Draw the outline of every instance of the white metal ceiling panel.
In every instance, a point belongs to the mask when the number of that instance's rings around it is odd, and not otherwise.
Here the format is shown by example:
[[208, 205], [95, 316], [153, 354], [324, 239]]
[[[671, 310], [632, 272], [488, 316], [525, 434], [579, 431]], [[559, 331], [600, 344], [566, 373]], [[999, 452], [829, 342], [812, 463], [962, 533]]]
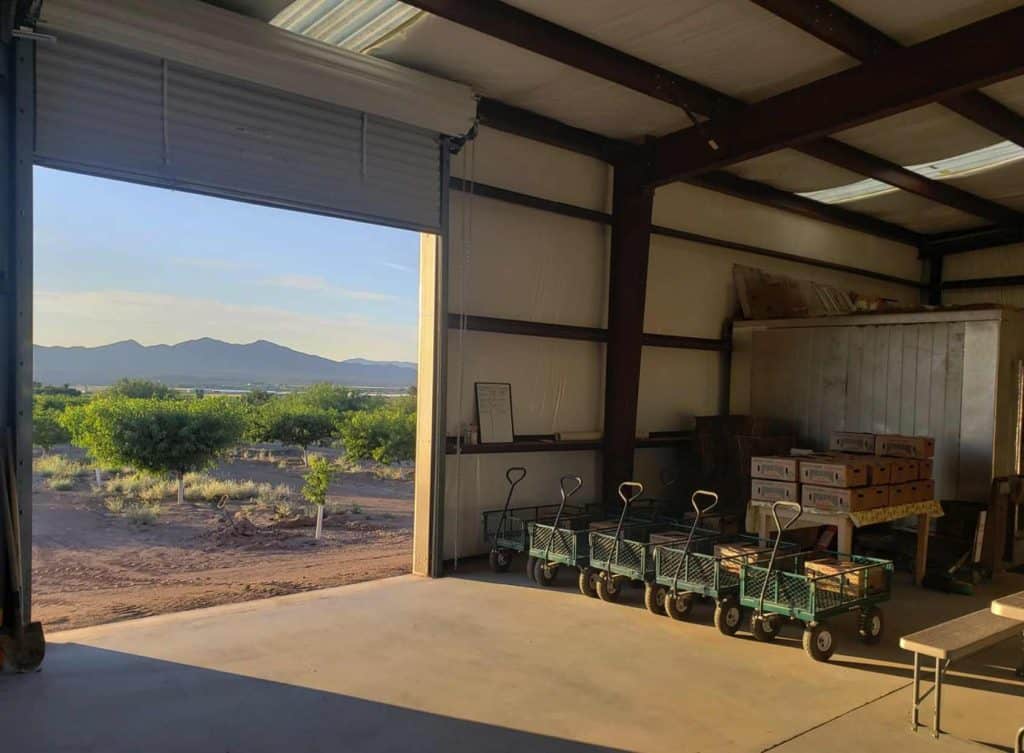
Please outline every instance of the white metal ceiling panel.
[[873, 197], [838, 205], [854, 211], [864, 213], [922, 233], [935, 233], [950, 230], [960, 230], [989, 224], [986, 220], [939, 203], [933, 202], [914, 194], [899, 190]]
[[440, 143], [435, 133], [371, 115], [90, 42], [83, 42], [64, 35], [58, 45], [40, 45], [37, 50], [37, 160], [43, 164], [316, 212], [426, 230], [439, 229], [441, 196]]
[[807, 192], [855, 182], [861, 180], [863, 176], [845, 169], [803, 154], [793, 149], [785, 149], [738, 163], [729, 167], [727, 171], [745, 178], [765, 183], [789, 192]]
[[834, 134], [837, 139], [900, 165], [919, 164], [954, 156], [995, 144], [1003, 138], [938, 104], [929, 104]]
[[881, 2], [877, 0], [833, 0], [836, 4], [905, 45], [911, 45], [1016, 7], [1020, 4], [1017, 0], [892, 0]]

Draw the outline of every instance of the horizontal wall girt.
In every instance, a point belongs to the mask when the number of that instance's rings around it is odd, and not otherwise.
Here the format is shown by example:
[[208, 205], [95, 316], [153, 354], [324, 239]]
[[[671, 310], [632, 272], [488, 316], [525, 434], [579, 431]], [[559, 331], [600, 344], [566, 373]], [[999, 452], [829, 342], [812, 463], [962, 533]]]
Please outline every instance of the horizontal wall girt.
[[1010, 287], [1024, 286], [1024, 275], [1014, 275], [1010, 276], [1005, 276], [981, 278], [972, 278], [957, 280], [950, 280], [942, 282], [942, 289], [946, 290], [951, 289], [964, 289]]
[[922, 256], [947, 255], [1024, 242], [1024, 224], [1010, 227], [993, 226], [941, 233], [929, 237], [920, 247]]
[[[465, 327], [467, 331], [473, 331], [580, 341], [607, 342], [608, 334], [607, 329], [569, 325], [565, 325], [485, 316], [465, 315]], [[642, 344], [646, 347], [717, 351], [728, 348], [727, 341], [720, 339], [645, 333], [642, 336]], [[461, 329], [463, 322], [463, 315], [451, 312], [448, 317], [448, 326], [452, 329]]]
[[[814, 267], [832, 270], [911, 287], [923, 287], [920, 282], [887, 274], [822, 260], [815, 259], [738, 242], [729, 241], [683, 230], [652, 224], [651, 234], [783, 260]], [[462, 179], [452, 177], [449, 184], [453, 190], [468, 191], [472, 188], [475, 195], [564, 216], [605, 224], [610, 224], [610, 215], [603, 212], [480, 183], [470, 183]]]

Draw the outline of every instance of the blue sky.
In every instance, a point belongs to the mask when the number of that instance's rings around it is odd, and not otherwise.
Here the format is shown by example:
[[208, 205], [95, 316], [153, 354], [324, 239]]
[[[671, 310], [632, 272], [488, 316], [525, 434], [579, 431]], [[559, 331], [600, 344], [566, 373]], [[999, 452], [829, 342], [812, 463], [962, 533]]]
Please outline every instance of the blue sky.
[[35, 168], [35, 342], [44, 345], [98, 345], [130, 338], [145, 344], [170, 343], [206, 336], [239, 343], [267, 339], [299, 350], [337, 359], [360, 357], [382, 360], [416, 360], [419, 237], [417, 233], [51, 170]]

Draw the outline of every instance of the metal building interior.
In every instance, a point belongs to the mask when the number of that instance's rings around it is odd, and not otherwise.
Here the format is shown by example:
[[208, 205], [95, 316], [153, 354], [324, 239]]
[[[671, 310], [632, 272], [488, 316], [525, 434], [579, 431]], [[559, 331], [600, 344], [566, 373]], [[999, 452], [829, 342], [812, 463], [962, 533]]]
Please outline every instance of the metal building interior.
[[[42, 673], [0, 678], [0, 750], [731, 750], [849, 750], [884, 745], [1007, 750], [1024, 717], [1024, 686], [1013, 676], [1014, 648], [1003, 643], [964, 668], [946, 690], [945, 736], [936, 741], [906, 723], [910, 660], [895, 637], [977, 608], [1024, 585], [1012, 572], [965, 598], [915, 590], [913, 610], [891, 614], [887, 639], [872, 653], [844, 643], [830, 665], [806, 666], [795, 643], [727, 642], [699, 621], [685, 625], [480, 572], [481, 514], [504, 499], [508, 464], [529, 467], [523, 497], [551, 500], [563, 475], [580, 476], [584, 503], [612, 498], [623, 480], [659, 488], [659, 472], [682, 451], [681, 417], [746, 413], [751, 406], [733, 384], [734, 265], [850, 290], [904, 307], [1024, 303], [1024, 7], [1012, 0], [559, 0], [4, 0], [0, 97], [3, 317], [2, 422], [14, 439], [22, 541], [31, 542], [32, 166], [39, 165], [421, 231], [420, 358], [414, 553], [410, 577], [69, 632], [52, 637]], [[472, 385], [489, 380], [513, 385], [516, 441], [467, 445], [460, 437], [477, 410]], [[942, 418], [919, 416], [879, 431], [937, 434]], [[31, 546], [23, 547], [25, 618], [31, 618]]]

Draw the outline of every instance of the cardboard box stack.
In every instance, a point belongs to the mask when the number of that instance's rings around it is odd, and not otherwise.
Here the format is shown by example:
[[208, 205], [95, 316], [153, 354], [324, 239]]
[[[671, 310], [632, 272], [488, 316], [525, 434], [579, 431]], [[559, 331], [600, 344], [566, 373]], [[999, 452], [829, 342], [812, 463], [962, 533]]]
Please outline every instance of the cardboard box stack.
[[[934, 499], [933, 469], [934, 439], [930, 437], [840, 432], [832, 432], [830, 439], [831, 462], [818, 463], [811, 461], [801, 464], [801, 480], [804, 484], [802, 501], [805, 506], [850, 511], [863, 510], [886, 505], [893, 506]], [[810, 483], [827, 487], [830, 491], [809, 487]], [[841, 495], [836, 487], [846, 490]]]
[[798, 501], [800, 493], [799, 484], [799, 458], [791, 456], [752, 456], [750, 462], [750, 499], [771, 502], [780, 500]]
[[801, 501], [805, 508], [832, 511], [853, 512], [934, 499], [934, 484], [932, 477], [934, 442], [933, 438], [848, 432], [832, 432], [827, 453], [793, 456], [753, 456], [750, 462], [750, 500], [771, 502], [778, 500]]

